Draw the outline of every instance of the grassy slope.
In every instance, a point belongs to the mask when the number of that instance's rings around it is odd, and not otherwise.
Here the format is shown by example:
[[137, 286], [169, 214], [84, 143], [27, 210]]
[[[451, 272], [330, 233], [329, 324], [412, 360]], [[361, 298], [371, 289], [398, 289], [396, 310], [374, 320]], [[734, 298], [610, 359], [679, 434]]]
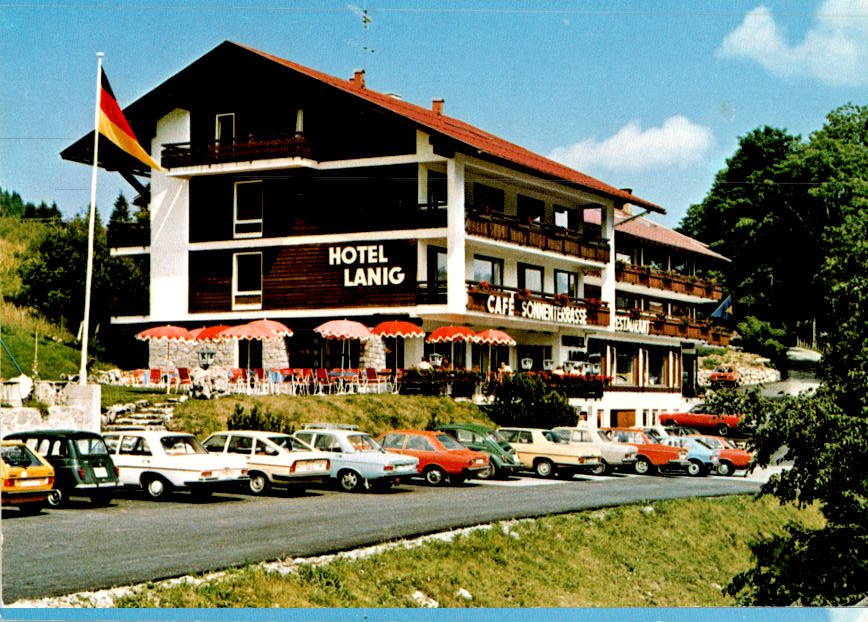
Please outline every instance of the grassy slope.
[[449, 398], [391, 395], [358, 395], [353, 396], [306, 397], [272, 396], [254, 397], [250, 396], [230, 397], [206, 401], [190, 400], [176, 407], [172, 428], [189, 432], [203, 438], [212, 432], [225, 429], [228, 416], [234, 412], [237, 402], [249, 411], [255, 404], [262, 411], [269, 411], [290, 421], [299, 429], [304, 422], [331, 422], [355, 424], [367, 432], [376, 435], [383, 431], [400, 427], [424, 428], [433, 420], [440, 424], [455, 421], [468, 421], [492, 424], [479, 408], [469, 402], [456, 402]]
[[[713, 499], [685, 499], [548, 517], [461, 536], [451, 543], [430, 542], [411, 550], [396, 549], [363, 560], [338, 560], [322, 567], [305, 566], [288, 575], [270, 574], [254, 566], [229, 571], [225, 577], [195, 586], [151, 586], [119, 601], [117, 606], [220, 607], [413, 607], [410, 595], [417, 589], [446, 607], [573, 607], [724, 606], [736, 604], [720, 591], [734, 574], [752, 565], [748, 542], [780, 531], [789, 520], [818, 527], [823, 522], [816, 507], [798, 511], [792, 506], [780, 506], [773, 500], [742, 496]], [[474, 596], [469, 602], [455, 594], [462, 587]]]
[[[37, 319], [27, 313], [11, 305], [5, 305], [0, 311], [3, 315], [2, 338], [24, 373], [32, 376], [34, 353], [34, 333], [38, 334], [38, 370], [40, 378], [51, 380], [60, 378], [61, 374], [74, 374], [78, 372], [80, 361], [80, 351], [77, 347], [69, 345], [59, 336], [62, 332], [55, 329], [45, 321]], [[17, 376], [18, 372], [4, 350], [2, 356], [2, 374], [4, 378]], [[20, 320], [6, 321], [17, 316], [21, 316]]]

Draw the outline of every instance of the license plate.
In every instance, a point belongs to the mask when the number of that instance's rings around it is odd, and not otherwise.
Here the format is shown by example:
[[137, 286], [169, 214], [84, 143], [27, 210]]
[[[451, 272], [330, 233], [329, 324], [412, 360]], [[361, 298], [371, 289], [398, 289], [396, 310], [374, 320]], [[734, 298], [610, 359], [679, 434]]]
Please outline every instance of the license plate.
[[19, 481], [19, 487], [35, 487], [46, 484], [46, 481], [43, 477], [38, 479], [27, 479]]
[[94, 467], [94, 473], [96, 477], [100, 478], [104, 478], [108, 477], [108, 473], [106, 468], [104, 467]]
[[316, 460], [318, 461], [301, 461], [296, 464], [296, 472], [302, 472], [325, 471], [325, 461]]
[[406, 464], [402, 465], [399, 465], [398, 469], [400, 470], [407, 471], [415, 470], [415, 465], [411, 464]]

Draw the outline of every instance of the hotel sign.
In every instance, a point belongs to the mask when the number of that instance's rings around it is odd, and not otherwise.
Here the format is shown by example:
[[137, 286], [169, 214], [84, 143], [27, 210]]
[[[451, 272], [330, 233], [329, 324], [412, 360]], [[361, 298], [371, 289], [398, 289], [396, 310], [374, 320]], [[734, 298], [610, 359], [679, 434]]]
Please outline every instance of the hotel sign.
[[506, 296], [493, 294], [486, 297], [484, 304], [484, 310], [490, 314], [527, 319], [564, 325], [575, 325], [582, 326], [587, 324], [587, 309], [580, 307], [555, 305], [541, 300], [528, 300], [522, 299], [517, 301], [515, 293], [511, 293]]
[[615, 317], [615, 331], [642, 334], [650, 334], [650, 320], [646, 319], [634, 319], [627, 316], [622, 316], [620, 315]]
[[363, 244], [358, 245], [330, 246], [328, 250], [328, 260], [329, 266], [345, 266], [342, 271], [344, 287], [364, 287], [398, 285], [402, 284], [407, 276], [401, 266], [393, 265], [386, 253], [382, 244]]

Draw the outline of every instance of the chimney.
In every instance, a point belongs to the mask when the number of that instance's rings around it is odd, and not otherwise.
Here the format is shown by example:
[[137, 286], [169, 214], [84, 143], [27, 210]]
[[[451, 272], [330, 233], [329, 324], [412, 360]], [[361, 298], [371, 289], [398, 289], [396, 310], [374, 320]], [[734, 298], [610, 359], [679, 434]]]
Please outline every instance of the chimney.
[[365, 88], [365, 78], [364, 80], [365, 70], [363, 69], [358, 69], [354, 71], [354, 75], [350, 80], [353, 85], [359, 88]]
[[432, 110], [435, 114], [439, 115], [443, 115], [443, 106], [446, 101], [442, 98], [438, 98], [436, 99], [432, 99]]

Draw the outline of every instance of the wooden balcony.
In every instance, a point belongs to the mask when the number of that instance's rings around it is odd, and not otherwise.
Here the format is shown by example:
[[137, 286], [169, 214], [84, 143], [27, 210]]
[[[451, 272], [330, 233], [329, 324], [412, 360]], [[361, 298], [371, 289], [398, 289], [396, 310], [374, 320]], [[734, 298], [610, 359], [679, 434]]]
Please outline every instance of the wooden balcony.
[[161, 156], [161, 164], [166, 169], [202, 165], [209, 165], [221, 163], [283, 158], [310, 158], [310, 150], [307, 139], [303, 136], [283, 135], [251, 136], [243, 142], [222, 143], [218, 141], [171, 143], [164, 144]]
[[707, 342], [712, 345], [726, 346], [729, 341], [729, 333], [709, 322], [680, 317], [666, 316], [634, 310], [619, 309], [617, 313], [617, 317], [635, 320], [643, 320], [648, 322], [648, 334], [665, 336], [669, 337]]
[[616, 274], [618, 282], [637, 284], [642, 286], [695, 296], [717, 301], [723, 299], [723, 289], [721, 285], [680, 274], [651, 269], [647, 267], [634, 266], [629, 264], [616, 263]]
[[[493, 286], [483, 283], [467, 282], [468, 297], [467, 306], [468, 310], [502, 316], [508, 318], [547, 321], [560, 325], [580, 325], [608, 326], [610, 312], [608, 305], [594, 299], [580, 299], [567, 296], [532, 292], [504, 286]], [[532, 311], [529, 316], [523, 315], [524, 302], [534, 302], [543, 304], [529, 307]], [[533, 310], [538, 313], [540, 317], [533, 316]], [[491, 309], [499, 310], [492, 313]]]
[[558, 253], [604, 263], [608, 261], [609, 249], [606, 241], [588, 240], [577, 233], [562, 227], [537, 223], [522, 223], [515, 217], [497, 213], [486, 213], [472, 208], [467, 211], [465, 223], [468, 234]]
[[142, 247], [146, 247], [150, 245], [150, 224], [110, 222], [107, 227], [107, 244], [109, 248]]

